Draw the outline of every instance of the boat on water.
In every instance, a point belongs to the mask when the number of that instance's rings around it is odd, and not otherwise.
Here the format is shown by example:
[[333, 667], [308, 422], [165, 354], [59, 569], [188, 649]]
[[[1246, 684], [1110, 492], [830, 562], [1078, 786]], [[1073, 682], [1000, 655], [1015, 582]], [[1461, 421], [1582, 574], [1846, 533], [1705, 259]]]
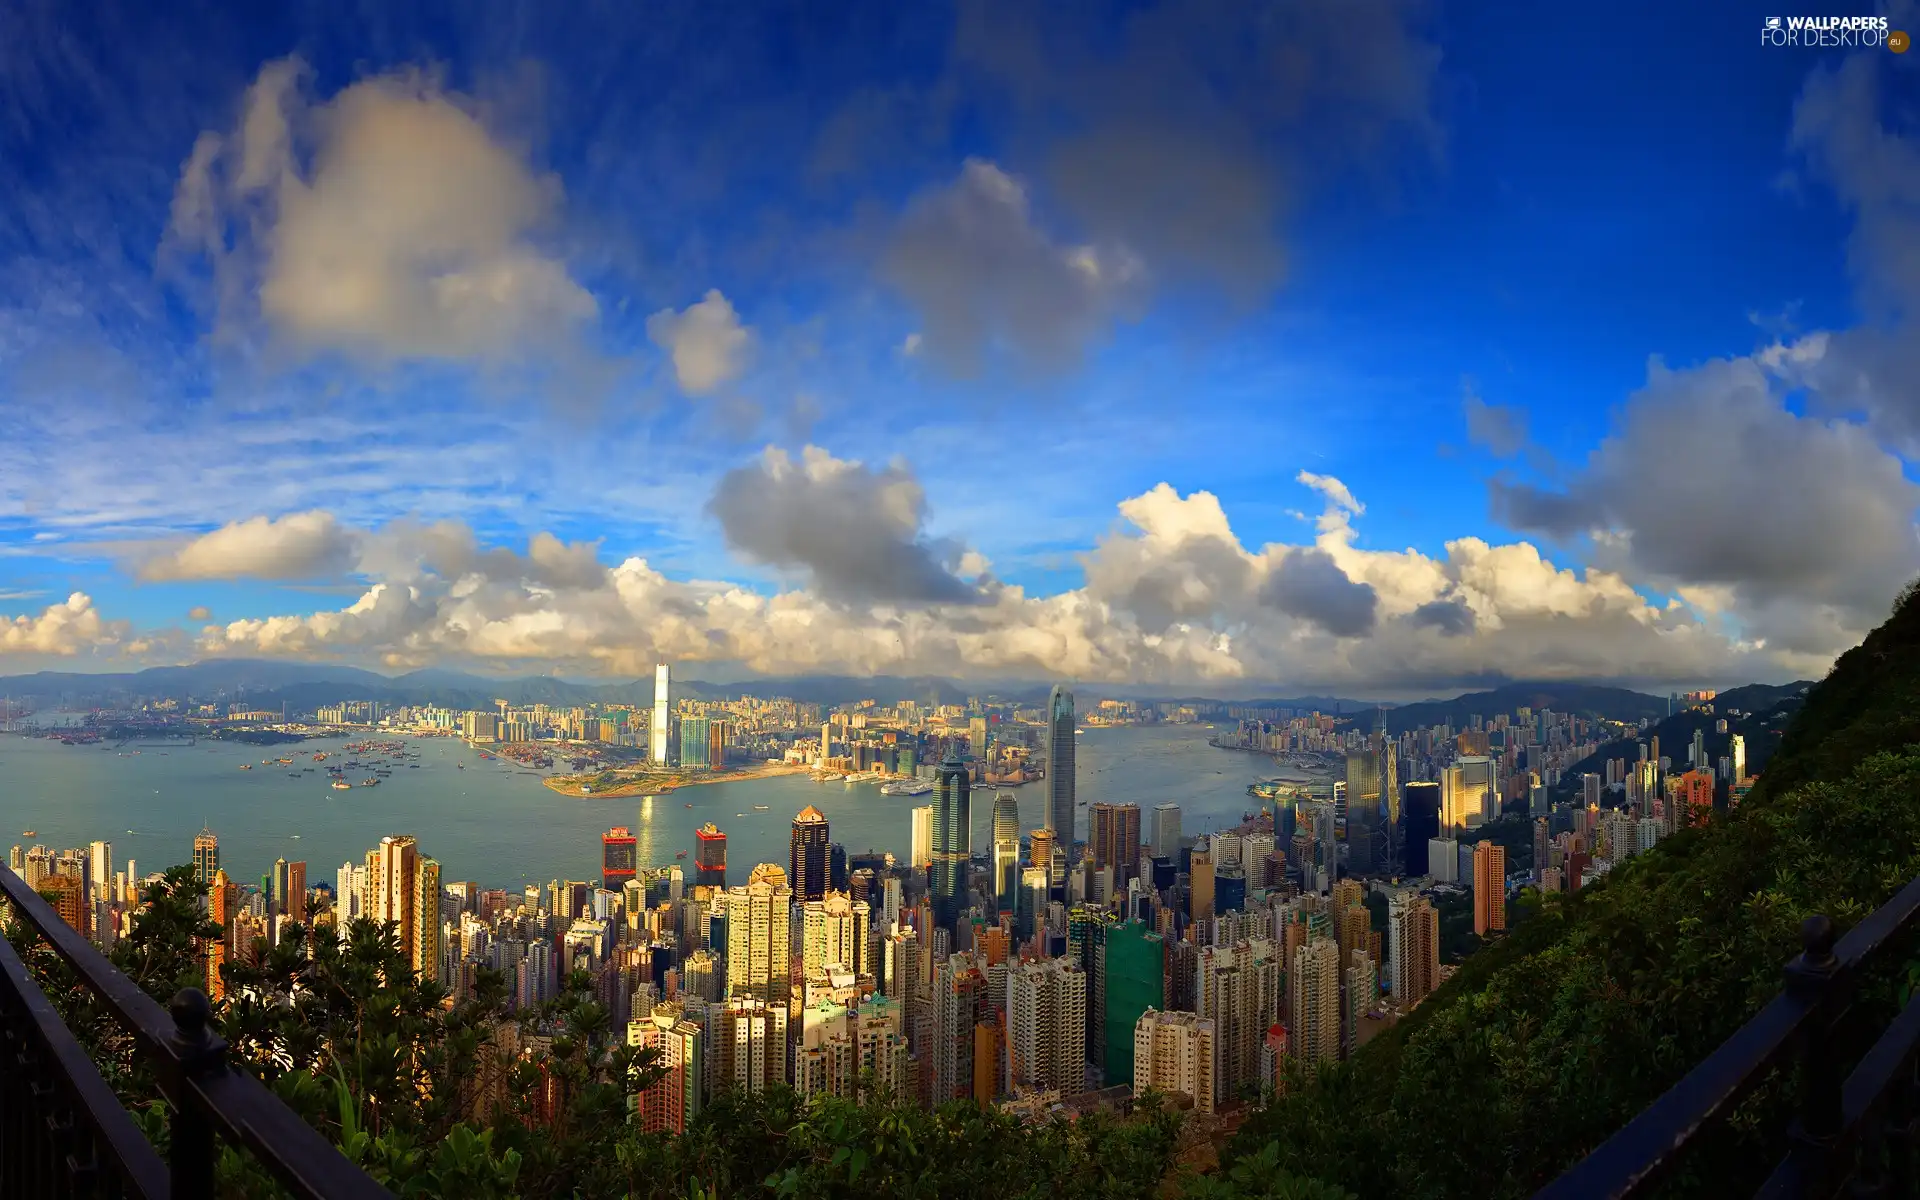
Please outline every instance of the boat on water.
[[688, 852], [685, 849], [677, 852], [675, 856], [676, 860], [683, 860], [688, 856]]
[[889, 796], [918, 796], [930, 793], [935, 789], [932, 784], [923, 780], [902, 780], [883, 784], [880, 789], [881, 794]]
[[695, 806], [690, 802], [685, 804], [686, 808], [690, 809]]
[[770, 806], [766, 805], [752, 805], [753, 811], [759, 812], [764, 811], [769, 811]]
[[251, 770], [253, 764], [249, 763], [245, 764], [241, 764], [240, 767], [241, 770]]
[[464, 770], [464, 763], [456, 763], [456, 768], [459, 769]]
[[37, 831], [31, 830], [24, 830], [21, 836], [26, 837], [38, 837]]
[[368, 777], [360, 782], [359, 786], [366, 787], [370, 787], [377, 786], [381, 781], [375, 777]]
[[331, 783], [330, 787], [335, 790], [350, 790], [352, 785], [342, 779], [337, 778]]
[[822, 783], [836, 782], [843, 781], [846, 777], [842, 774], [826, 774], [818, 777], [818, 781]]

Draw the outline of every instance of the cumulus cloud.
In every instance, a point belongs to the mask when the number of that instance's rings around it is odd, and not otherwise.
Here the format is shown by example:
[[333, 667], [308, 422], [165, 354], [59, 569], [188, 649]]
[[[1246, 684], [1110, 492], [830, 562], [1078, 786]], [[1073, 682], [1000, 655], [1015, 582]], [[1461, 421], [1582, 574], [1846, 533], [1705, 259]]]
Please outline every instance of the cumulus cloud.
[[718, 289], [712, 289], [700, 300], [679, 313], [669, 309], [652, 314], [646, 322], [647, 337], [670, 356], [679, 388], [690, 396], [704, 396], [737, 378], [743, 372], [752, 343], [752, 331], [741, 323], [732, 305]]
[[1530, 544], [1457, 539], [1440, 555], [1361, 548], [1355, 520], [1365, 507], [1337, 478], [1316, 475], [1308, 485], [1328, 499], [1312, 544], [1246, 546], [1215, 496], [1161, 485], [1121, 502], [1116, 527], [1082, 558], [1085, 584], [1044, 597], [998, 581], [968, 589], [958, 554], [926, 544], [920, 490], [903, 468], [873, 469], [814, 450], [795, 460], [771, 451], [716, 493], [716, 509], [743, 553], [806, 572], [805, 585], [766, 594], [725, 581], [671, 579], [639, 556], [605, 567], [574, 546], [565, 556], [576, 567], [557, 583], [554, 548], [521, 553], [480, 545], [463, 526], [401, 527], [364, 531], [365, 542], [391, 556], [380, 566], [366, 553], [367, 592], [343, 610], [226, 622], [201, 633], [202, 653], [375, 660], [395, 667], [468, 660], [494, 667], [636, 674], [658, 661], [720, 664], [770, 674], [825, 672], [1037, 677], [1239, 688], [1289, 686], [1401, 693], [1512, 678], [1684, 680], [1798, 677], [1821, 668], [1844, 643], [1761, 642], [1719, 617], [1647, 600], [1617, 571], [1557, 567]]
[[37, 616], [23, 614], [8, 620], [0, 619], [0, 655], [36, 655], [70, 657], [85, 651], [114, 649], [127, 639], [130, 627], [127, 622], [103, 620], [87, 593], [74, 592], [62, 603], [49, 606]]
[[1009, 354], [1019, 365], [1054, 370], [1073, 363], [1115, 317], [1131, 311], [1141, 278], [1140, 265], [1125, 245], [1072, 245], [1056, 242], [1034, 222], [1025, 185], [993, 163], [970, 158], [954, 182], [923, 193], [913, 201], [894, 232], [884, 260], [885, 275], [920, 312], [924, 328], [909, 339], [908, 353], [923, 353], [956, 373], [975, 374], [994, 354]]
[[1595, 560], [1657, 585], [1729, 587], [1743, 609], [1803, 614], [1807, 606], [1831, 606], [1843, 627], [1862, 632], [1878, 620], [1891, 596], [1920, 566], [1913, 520], [1920, 489], [1906, 479], [1902, 463], [1857, 423], [1798, 415], [1787, 409], [1762, 363], [1736, 358], [1675, 371], [1654, 363], [1646, 386], [1629, 399], [1614, 429], [1563, 491], [1498, 480], [1491, 485], [1496, 514], [1510, 527], [1537, 530], [1562, 539], [1596, 529]]
[[187, 614], [188, 621], [202, 622], [212, 619], [212, 610], [207, 606], [202, 605], [192, 607]]
[[979, 592], [955, 574], [966, 548], [954, 543], [929, 539], [923, 531], [926, 504], [922, 487], [902, 463], [875, 470], [857, 462], [838, 459], [819, 447], [807, 446], [797, 462], [782, 450], [769, 447], [757, 462], [731, 471], [719, 482], [707, 510], [719, 520], [729, 545], [756, 563], [805, 570], [822, 594], [831, 598], [897, 603], [971, 603], [980, 600]]
[[144, 581], [254, 579], [300, 580], [340, 574], [352, 564], [357, 545], [352, 531], [339, 524], [329, 512], [310, 511], [273, 518], [258, 516], [227, 525], [172, 548], [139, 552], [136, 573]]
[[406, 71], [364, 79], [323, 100], [312, 97], [310, 73], [298, 58], [267, 64], [249, 90], [236, 129], [202, 134], [184, 165], [175, 191], [166, 250], [211, 265], [222, 331], [233, 336], [257, 320], [299, 352], [335, 352], [376, 363], [400, 359], [476, 360], [550, 359], [569, 348], [598, 315], [598, 304], [557, 255], [542, 249], [538, 234], [560, 205], [561, 187], [486, 127], [473, 103], [426, 72]]
[[1299, 550], [1282, 558], [1269, 575], [1263, 590], [1263, 599], [1280, 610], [1338, 637], [1362, 637], [1374, 629], [1379, 596], [1370, 585], [1351, 580], [1326, 551], [1315, 548]]

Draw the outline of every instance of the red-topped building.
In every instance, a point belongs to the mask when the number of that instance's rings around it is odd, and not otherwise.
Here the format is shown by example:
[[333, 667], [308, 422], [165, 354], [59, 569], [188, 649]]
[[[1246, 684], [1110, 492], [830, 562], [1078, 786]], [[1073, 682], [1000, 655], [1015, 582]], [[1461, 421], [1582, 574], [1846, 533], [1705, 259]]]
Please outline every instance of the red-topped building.
[[606, 890], [620, 892], [627, 881], [637, 876], [637, 839], [628, 827], [613, 827], [602, 837], [603, 847], [602, 885]]
[[726, 853], [727, 835], [710, 822], [696, 830], [694, 886], [710, 886], [724, 888], [726, 884]]

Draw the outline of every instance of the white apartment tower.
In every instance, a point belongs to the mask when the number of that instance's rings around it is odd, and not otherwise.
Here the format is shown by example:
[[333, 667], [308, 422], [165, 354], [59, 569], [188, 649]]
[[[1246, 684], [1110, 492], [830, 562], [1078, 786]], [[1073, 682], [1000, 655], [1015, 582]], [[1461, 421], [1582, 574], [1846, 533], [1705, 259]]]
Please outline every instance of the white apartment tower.
[[1086, 1074], [1087, 977], [1077, 964], [1065, 958], [1024, 963], [1009, 970], [1009, 999], [1007, 1044], [1009, 1085], [1057, 1091], [1064, 1097], [1084, 1091]]
[[1203, 947], [1199, 952], [1196, 973], [1196, 1010], [1213, 1023], [1215, 1035], [1215, 1101], [1226, 1101], [1243, 1084], [1255, 1083], [1259, 1077], [1259, 1053], [1267, 1032], [1281, 1017], [1281, 951], [1271, 940], [1257, 939], [1224, 946]]

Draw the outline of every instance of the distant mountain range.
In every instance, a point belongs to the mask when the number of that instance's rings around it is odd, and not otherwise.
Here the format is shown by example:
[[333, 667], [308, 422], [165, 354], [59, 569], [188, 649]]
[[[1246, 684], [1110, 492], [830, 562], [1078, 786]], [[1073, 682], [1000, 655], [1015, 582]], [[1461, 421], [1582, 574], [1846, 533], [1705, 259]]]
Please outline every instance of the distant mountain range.
[[[191, 697], [210, 702], [248, 701], [302, 712], [346, 700], [374, 700], [390, 704], [435, 704], [458, 708], [490, 708], [497, 698], [516, 705], [647, 704], [654, 698], [651, 678], [593, 684], [546, 676], [499, 679], [435, 667], [391, 677], [355, 667], [242, 659], [213, 659], [194, 664], [112, 674], [45, 672], [0, 678], [0, 696], [79, 706], [109, 706], [143, 697]], [[1326, 695], [1223, 701], [1218, 697], [1153, 695], [1140, 689], [1080, 687], [1082, 697], [1153, 699], [1162, 703], [1283, 708], [1340, 715], [1371, 726], [1373, 711], [1385, 706], [1389, 729], [1395, 732], [1444, 722], [1460, 729], [1473, 714], [1488, 717], [1523, 706], [1629, 721], [1665, 718], [1667, 698], [1601, 685], [1521, 682], [1456, 697], [1396, 706]], [[931, 677], [817, 675], [757, 679], [721, 684], [674, 677], [673, 697], [712, 700], [748, 696], [830, 705], [870, 699], [882, 705], [908, 700], [951, 705], [982, 694], [1021, 704], [1043, 704], [1050, 686], [1030, 683], [986, 684]], [[1796, 694], [1808, 684], [1798, 683], [1774, 689], [1758, 685], [1723, 693], [1719, 704], [1760, 709], [1763, 698]], [[1729, 697], [1751, 694], [1744, 705]]]

